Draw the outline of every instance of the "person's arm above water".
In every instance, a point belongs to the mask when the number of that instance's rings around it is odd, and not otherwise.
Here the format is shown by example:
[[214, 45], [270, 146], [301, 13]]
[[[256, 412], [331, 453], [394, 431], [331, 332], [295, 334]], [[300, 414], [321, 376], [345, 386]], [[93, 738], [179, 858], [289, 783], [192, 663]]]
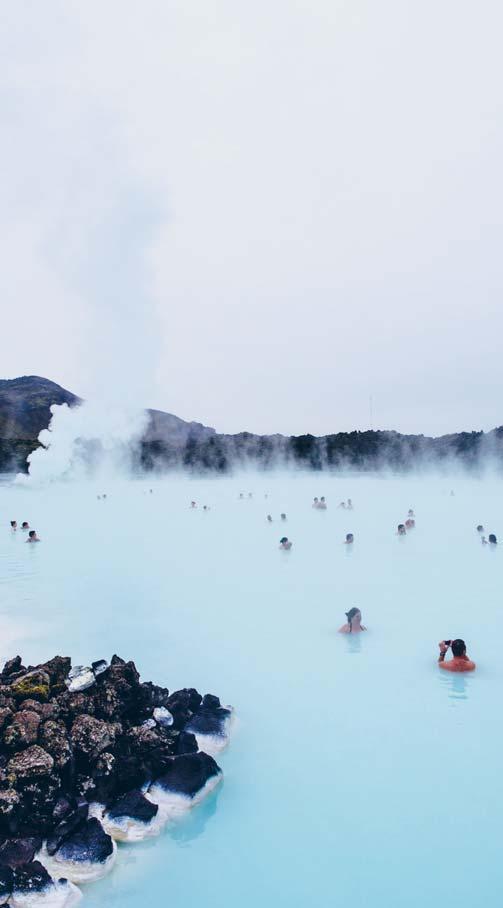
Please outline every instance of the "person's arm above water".
[[444, 640], [439, 643], [439, 650], [440, 650], [438, 658], [438, 663], [440, 667], [444, 669], [448, 667], [444, 664], [445, 657], [448, 651], [448, 646]]

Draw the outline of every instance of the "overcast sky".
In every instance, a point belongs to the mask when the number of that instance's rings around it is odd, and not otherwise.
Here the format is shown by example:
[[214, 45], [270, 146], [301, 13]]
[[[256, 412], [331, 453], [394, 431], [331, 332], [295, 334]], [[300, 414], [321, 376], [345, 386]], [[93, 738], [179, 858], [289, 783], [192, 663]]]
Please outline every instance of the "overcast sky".
[[164, 409], [222, 430], [319, 434], [369, 426], [372, 394], [374, 427], [433, 434], [503, 424], [503, 272], [503, 119], [502, 6], [494, 0], [380, 0], [80, 0], [4, 3], [0, 14], [2, 169], [1, 239], [1, 375], [42, 374], [89, 398], [108, 388], [134, 402]]

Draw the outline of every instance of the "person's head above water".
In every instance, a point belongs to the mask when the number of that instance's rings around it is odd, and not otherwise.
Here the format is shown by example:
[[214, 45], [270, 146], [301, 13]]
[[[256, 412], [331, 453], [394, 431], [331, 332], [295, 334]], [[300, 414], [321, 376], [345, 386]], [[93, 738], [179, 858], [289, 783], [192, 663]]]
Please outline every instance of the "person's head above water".
[[26, 521], [25, 520], [22, 524], [22, 529], [29, 529], [29, 523]]
[[267, 518], [268, 522], [272, 522], [272, 517], [269, 513], [267, 516]]
[[280, 544], [283, 545], [289, 541], [287, 537], [282, 537], [280, 540]]
[[281, 516], [281, 520], [286, 520], [286, 515], [285, 513], [281, 513], [280, 518]]
[[497, 544], [497, 538], [495, 534], [491, 533], [488, 537], [488, 542], [491, 544]]
[[346, 536], [346, 543], [349, 544], [354, 542], [354, 537], [353, 533], [347, 533]]
[[477, 525], [477, 529], [476, 527], [478, 533], [482, 533], [484, 532], [484, 528], [483, 525], [479, 525], [481, 524]]
[[13, 529], [17, 528], [17, 522], [16, 520], [12, 520], [11, 519], [10, 524]]
[[[458, 638], [453, 640], [448, 639], [439, 642], [439, 650], [438, 663], [440, 668], [452, 672], [462, 672], [473, 671], [476, 667], [475, 663], [467, 656], [465, 640]], [[450, 646], [453, 658], [446, 661], [446, 657]]]
[[454, 657], [460, 657], [466, 655], [466, 644], [462, 639], [458, 638], [451, 641], [451, 649]]
[[359, 608], [353, 607], [346, 614], [347, 623], [340, 628], [339, 629], [339, 633], [349, 634], [352, 633], [357, 633], [361, 631], [365, 631], [367, 629], [361, 623], [362, 614]]
[[405, 535], [406, 533], [406, 529], [404, 524], [399, 524], [397, 528], [397, 533], [400, 535]]
[[348, 632], [351, 633], [359, 630], [363, 627], [361, 625], [361, 620], [362, 616], [359, 608], [353, 607], [346, 614], [347, 621], [348, 627]]

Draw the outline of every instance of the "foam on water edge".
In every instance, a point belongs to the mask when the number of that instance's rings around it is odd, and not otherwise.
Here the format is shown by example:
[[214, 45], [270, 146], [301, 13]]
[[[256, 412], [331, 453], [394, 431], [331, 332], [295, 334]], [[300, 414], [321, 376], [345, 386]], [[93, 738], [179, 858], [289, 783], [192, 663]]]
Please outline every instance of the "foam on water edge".
[[82, 893], [75, 884], [65, 879], [56, 879], [42, 891], [32, 892], [25, 892], [15, 891], [10, 897], [8, 903], [12, 908], [73, 908], [82, 898]]
[[154, 782], [145, 794], [146, 798], [159, 806], [159, 813], [163, 818], [165, 823], [177, 819], [199, 804], [219, 785], [223, 778], [223, 773], [220, 771], [217, 775], [213, 776], [207, 780], [203, 787], [191, 797], [183, 794], [168, 791], [162, 787], [159, 783]]
[[52, 856], [48, 854], [45, 844], [37, 855], [37, 859], [44, 865], [50, 875], [55, 879], [64, 877], [74, 883], [84, 884], [100, 880], [107, 876], [113, 868], [117, 857], [117, 846], [114, 840], [112, 843], [113, 852], [103, 862], [91, 861], [58, 860], [56, 855]]

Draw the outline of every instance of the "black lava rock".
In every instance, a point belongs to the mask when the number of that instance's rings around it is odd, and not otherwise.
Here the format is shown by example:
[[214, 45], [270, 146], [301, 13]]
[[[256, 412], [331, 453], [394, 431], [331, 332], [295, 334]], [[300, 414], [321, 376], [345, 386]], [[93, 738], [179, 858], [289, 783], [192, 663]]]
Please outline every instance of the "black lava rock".
[[202, 751], [197, 753], [182, 755], [172, 758], [169, 766], [163, 776], [157, 779], [155, 784], [157, 784], [166, 791], [182, 794], [192, 798], [198, 793], [211, 778], [220, 775], [221, 771], [213, 758]]
[[65, 839], [56, 852], [58, 859], [79, 862], [104, 863], [113, 852], [112, 838], [106, 834], [98, 819], [92, 817]]
[[140, 790], [135, 790], [127, 793], [112, 804], [107, 811], [107, 816], [111, 819], [119, 820], [123, 818], [129, 818], [146, 823], [151, 821], [158, 811], [158, 806], [154, 804], [145, 797]]

